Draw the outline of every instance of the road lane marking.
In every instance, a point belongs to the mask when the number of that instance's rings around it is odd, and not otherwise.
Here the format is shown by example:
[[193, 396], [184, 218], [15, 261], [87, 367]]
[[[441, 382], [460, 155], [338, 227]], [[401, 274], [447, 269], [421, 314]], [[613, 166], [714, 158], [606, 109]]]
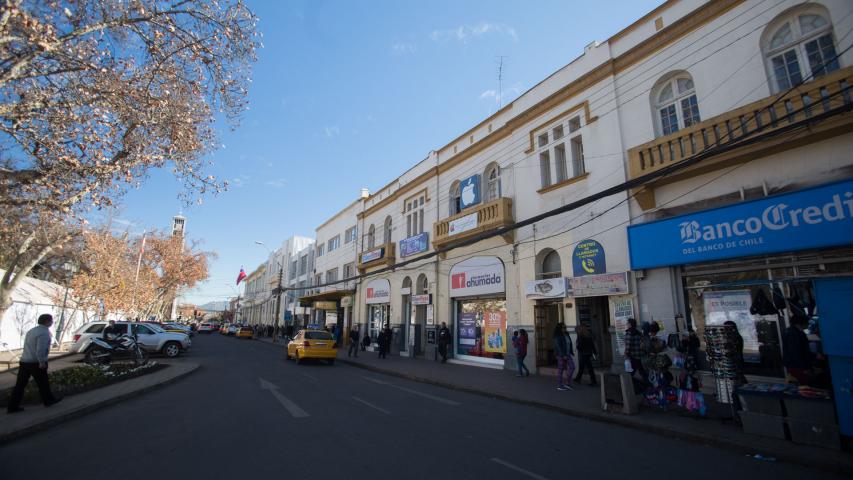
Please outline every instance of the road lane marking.
[[311, 416], [292, 401], [283, 395], [278, 391], [279, 387], [276, 385], [261, 378], [259, 378], [260, 382], [260, 386], [262, 390], [268, 390], [289, 413], [295, 418], [303, 418]]
[[491, 458], [491, 462], [492, 461], [513, 470], [526, 475], [531, 478], [539, 480], [548, 480], [547, 478], [527, 470], [497, 458]]
[[432, 395], [415, 390], [400, 386], [370, 377], [362, 377], [367, 380], [379, 384], [388, 386], [425, 398], [447, 405], [454, 406], [460, 405], [460, 403], [455, 401]]
[[352, 396], [352, 399], [365, 405], [379, 411], [388, 415], [392, 414], [388, 411], [369, 402], [358, 397]]
[[309, 374], [302, 372], [296, 372], [299, 374], [303, 376], [316, 382], [319, 382], [319, 379]]

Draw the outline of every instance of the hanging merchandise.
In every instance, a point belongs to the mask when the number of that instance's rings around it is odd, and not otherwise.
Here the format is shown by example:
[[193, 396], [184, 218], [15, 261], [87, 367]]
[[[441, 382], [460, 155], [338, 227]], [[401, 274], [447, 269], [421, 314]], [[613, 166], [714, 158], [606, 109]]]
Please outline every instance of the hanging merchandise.
[[[772, 303], [771, 303], [763, 289], [759, 289], [754, 296], [752, 304], [750, 308], [750, 313], [754, 315], [773, 315], [778, 313], [777, 307]], [[774, 291], [774, 297], [776, 296]], [[783, 307], [784, 309], [784, 302]]]
[[735, 411], [735, 390], [742, 378], [741, 366], [737, 360], [736, 341], [737, 333], [735, 327], [728, 325], [718, 325], [716, 326], [706, 326], [704, 332], [706, 347], [706, 353], [712, 374], [715, 378], [717, 402], [731, 405], [732, 413], [732, 418], [736, 419]]

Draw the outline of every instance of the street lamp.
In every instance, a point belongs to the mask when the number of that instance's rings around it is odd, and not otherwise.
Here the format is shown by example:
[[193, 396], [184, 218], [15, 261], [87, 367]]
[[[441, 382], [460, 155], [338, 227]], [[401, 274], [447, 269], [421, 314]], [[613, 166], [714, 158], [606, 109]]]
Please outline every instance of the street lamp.
[[65, 280], [65, 291], [61, 313], [55, 336], [57, 345], [61, 346], [62, 334], [65, 321], [65, 313], [71, 277], [79, 270], [76, 264], [66, 260], [62, 267], [66, 271]]

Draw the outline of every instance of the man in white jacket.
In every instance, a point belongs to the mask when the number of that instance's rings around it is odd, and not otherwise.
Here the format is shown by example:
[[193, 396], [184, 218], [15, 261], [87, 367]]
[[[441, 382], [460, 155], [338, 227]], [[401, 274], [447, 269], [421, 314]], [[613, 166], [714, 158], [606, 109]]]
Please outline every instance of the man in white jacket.
[[50, 328], [54, 322], [51, 314], [42, 314], [38, 319], [38, 325], [27, 332], [24, 343], [16, 384], [13, 390], [8, 407], [8, 412], [13, 414], [24, 410], [19, 406], [31, 375], [35, 380], [45, 407], [49, 407], [61, 400], [54, 397], [50, 389], [47, 370], [51, 339]]

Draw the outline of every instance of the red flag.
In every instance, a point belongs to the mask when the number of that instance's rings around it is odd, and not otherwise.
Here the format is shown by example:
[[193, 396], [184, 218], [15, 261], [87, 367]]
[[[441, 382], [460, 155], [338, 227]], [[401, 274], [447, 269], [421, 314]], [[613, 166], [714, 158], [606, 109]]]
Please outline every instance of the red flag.
[[247, 275], [246, 274], [243, 268], [242, 266], [241, 268], [236, 282], [238, 286], [240, 282], [245, 279]]

